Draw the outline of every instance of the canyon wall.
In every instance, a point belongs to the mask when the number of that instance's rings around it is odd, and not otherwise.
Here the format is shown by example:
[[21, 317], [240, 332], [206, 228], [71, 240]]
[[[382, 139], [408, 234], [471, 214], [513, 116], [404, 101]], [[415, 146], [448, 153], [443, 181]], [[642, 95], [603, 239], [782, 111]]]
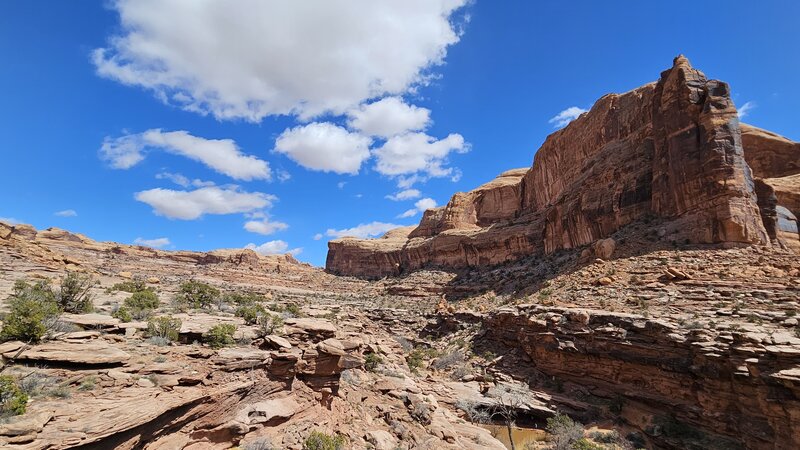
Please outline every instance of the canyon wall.
[[[536, 153], [532, 168], [511, 170], [471, 192], [455, 194], [446, 206], [426, 211], [417, 228], [403, 228], [384, 238], [371, 240], [344, 238], [330, 241], [326, 268], [330, 273], [368, 277], [394, 276], [429, 266], [452, 268], [487, 266], [525, 257], [581, 247], [608, 236], [631, 222], [655, 216], [665, 221], [667, 240], [707, 244], [772, 244], [799, 249], [795, 205], [800, 186], [791, 176], [800, 173], [797, 143], [757, 128], [740, 125], [727, 83], [707, 79], [703, 73], [691, 67], [686, 57], [678, 56], [658, 81], [623, 94], [608, 94], [597, 101], [591, 110], [551, 135]], [[774, 191], [766, 190], [760, 206], [753, 173]], [[765, 228], [762, 205], [770, 219]]]

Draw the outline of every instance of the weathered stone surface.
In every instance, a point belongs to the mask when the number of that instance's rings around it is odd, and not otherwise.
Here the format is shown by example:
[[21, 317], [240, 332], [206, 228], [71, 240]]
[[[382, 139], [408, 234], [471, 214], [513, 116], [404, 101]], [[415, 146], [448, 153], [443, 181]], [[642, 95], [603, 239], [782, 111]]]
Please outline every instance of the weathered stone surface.
[[4, 357], [20, 360], [45, 362], [65, 364], [100, 365], [120, 364], [131, 358], [129, 354], [101, 340], [96, 340], [81, 343], [59, 342], [49, 342], [31, 347], [21, 352], [11, 351], [3, 354]]
[[[663, 72], [659, 81], [623, 94], [608, 94], [597, 101], [590, 111], [548, 137], [536, 154], [531, 169], [506, 172], [495, 180], [468, 193], [457, 193], [446, 206], [426, 211], [416, 230], [401, 229], [381, 239], [367, 240], [347, 238], [331, 241], [326, 266], [330, 273], [371, 277], [398, 275], [429, 266], [452, 268], [484, 266], [586, 245], [607, 237], [633, 221], [655, 216], [666, 222], [665, 231], [674, 242], [766, 244], [771, 241], [763, 224], [751, 172], [747, 164], [738, 117], [727, 83], [708, 79], [682, 56], [675, 59], [672, 68]], [[753, 138], [762, 149], [777, 139]]]
[[741, 124], [741, 134], [747, 162], [756, 177], [763, 178], [780, 178], [800, 173], [800, 144], [775, 133], [746, 124]]

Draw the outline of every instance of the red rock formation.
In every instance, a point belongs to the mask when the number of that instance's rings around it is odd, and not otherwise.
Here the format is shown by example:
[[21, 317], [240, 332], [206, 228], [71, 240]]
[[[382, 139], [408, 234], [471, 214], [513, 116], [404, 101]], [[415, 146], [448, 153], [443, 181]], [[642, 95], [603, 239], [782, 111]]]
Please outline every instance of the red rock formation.
[[[675, 59], [672, 68], [663, 72], [659, 81], [623, 94], [608, 94], [597, 101], [590, 111], [550, 136], [536, 153], [532, 168], [510, 171], [469, 193], [456, 193], [446, 206], [426, 211], [419, 226], [407, 235], [375, 240], [341, 239], [330, 242], [326, 267], [331, 273], [372, 277], [395, 275], [427, 266], [456, 268], [492, 265], [528, 256], [584, 246], [606, 237], [627, 224], [654, 214], [666, 221], [667, 239], [711, 244], [718, 243], [766, 244], [779, 233], [765, 229], [751, 172], [744, 157], [743, 136], [727, 83], [708, 79], [682, 56]], [[751, 127], [745, 127], [755, 161], [759, 161], [759, 174], [785, 175], [775, 168], [792, 158], [786, 139]], [[777, 209], [788, 195], [776, 191]]]

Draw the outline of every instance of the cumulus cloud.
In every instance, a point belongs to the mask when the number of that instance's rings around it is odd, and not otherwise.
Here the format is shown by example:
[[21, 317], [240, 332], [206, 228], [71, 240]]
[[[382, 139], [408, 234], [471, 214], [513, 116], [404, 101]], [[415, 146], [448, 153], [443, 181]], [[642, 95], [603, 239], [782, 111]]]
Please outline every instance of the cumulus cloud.
[[272, 240], [259, 245], [250, 243], [245, 246], [246, 249], [250, 249], [262, 255], [289, 254], [296, 256], [302, 252], [303, 248], [297, 248], [289, 249], [289, 244], [282, 240]]
[[189, 191], [181, 191], [159, 188], [147, 190], [135, 193], [135, 199], [151, 206], [156, 214], [173, 219], [191, 220], [196, 219], [206, 214], [215, 214], [219, 215], [249, 212], [269, 207], [278, 199], [274, 195], [257, 192], [244, 192], [235, 187], [223, 187], [211, 186]]
[[407, 189], [396, 193], [392, 195], [387, 195], [386, 198], [395, 201], [400, 201], [409, 200], [421, 197], [421, 192], [416, 189]]
[[166, 237], [151, 239], [146, 239], [138, 237], [134, 240], [134, 244], [148, 247], [157, 248], [162, 248], [171, 244], [170, 240]]
[[277, 138], [274, 151], [284, 154], [302, 166], [312, 170], [345, 174], [357, 174], [363, 162], [370, 157], [369, 147], [372, 141], [370, 138], [349, 131], [344, 128], [326, 122], [320, 123], [316, 122], [286, 130]]
[[288, 228], [288, 224], [282, 222], [272, 221], [267, 218], [264, 218], [260, 220], [253, 220], [247, 221], [244, 225], [244, 229], [250, 232], [256, 233], [264, 235], [269, 235], [279, 231], [285, 230]]
[[752, 101], [748, 101], [738, 108], [738, 116], [739, 118], [743, 118], [747, 116], [751, 110], [755, 109], [757, 105], [756, 103]]
[[323, 237], [324, 236], [320, 233], [318, 233], [313, 236], [313, 239], [317, 241], [322, 239]]
[[68, 210], [63, 210], [55, 212], [54, 214], [55, 216], [64, 217], [75, 217], [78, 215], [76, 211], [72, 209], [66, 209]]
[[390, 1], [356, 0], [276, 1], [244, 0], [231, 7], [227, 2], [170, 0], [117, 0], [111, 5], [120, 15], [120, 33], [109, 39], [107, 46], [93, 51], [92, 59], [100, 76], [152, 91], [160, 100], [202, 114], [211, 114], [220, 119], [242, 118], [257, 122], [267, 115], [294, 114], [307, 119], [326, 112], [341, 114], [371, 98], [401, 94], [427, 82], [431, 68], [443, 62], [448, 47], [459, 41], [459, 29], [453, 14], [469, 0], [420, 0]]
[[359, 108], [348, 111], [348, 126], [368, 135], [386, 138], [409, 131], [415, 131], [424, 130], [430, 124], [430, 110], [425, 108], [406, 104], [400, 97], [387, 97], [378, 101], [360, 106]]
[[424, 198], [419, 200], [414, 204], [414, 208], [408, 210], [397, 217], [401, 218], [405, 218], [412, 217], [429, 209], [435, 208], [437, 205], [436, 201], [431, 198]]
[[562, 111], [548, 121], [550, 123], [554, 125], [554, 128], [560, 128], [565, 126], [569, 123], [577, 118], [582, 114], [588, 111], [588, 110], [579, 107], [573, 106]]
[[468, 151], [469, 147], [460, 134], [451, 134], [446, 138], [438, 140], [424, 133], [408, 133], [390, 138], [379, 148], [374, 151], [377, 160], [376, 169], [379, 173], [390, 176], [420, 174], [430, 177], [445, 177], [454, 173], [452, 168], [445, 167], [448, 155], [452, 152], [462, 153]]
[[335, 238], [347, 237], [370, 238], [381, 236], [392, 229], [403, 226], [395, 224], [375, 221], [367, 224], [360, 224], [351, 228], [337, 230], [335, 229], [328, 229], [325, 234], [330, 237]]
[[183, 156], [202, 163], [218, 172], [240, 180], [271, 179], [271, 171], [268, 163], [253, 156], [243, 154], [232, 139], [207, 139], [194, 136], [185, 131], [176, 131], [166, 132], [159, 129], [152, 129], [138, 134], [132, 134], [114, 138], [106, 137], [100, 149], [101, 158], [107, 161], [112, 168], [127, 169], [137, 164], [143, 160], [147, 151], [157, 149]]

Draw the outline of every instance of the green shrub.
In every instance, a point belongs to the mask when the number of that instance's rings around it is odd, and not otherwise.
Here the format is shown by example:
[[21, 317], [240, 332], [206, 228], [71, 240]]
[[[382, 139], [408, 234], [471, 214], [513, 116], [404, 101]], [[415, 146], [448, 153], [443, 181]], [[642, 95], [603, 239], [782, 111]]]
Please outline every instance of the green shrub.
[[344, 436], [338, 434], [334, 436], [317, 431], [312, 431], [308, 437], [305, 440], [303, 444], [303, 450], [340, 450], [344, 448], [345, 442]]
[[284, 324], [284, 320], [279, 315], [271, 314], [265, 314], [259, 318], [258, 322], [260, 334], [264, 336], [276, 334], [281, 334]]
[[141, 320], [146, 318], [150, 315], [152, 311], [160, 306], [160, 302], [156, 293], [153, 290], [148, 289], [135, 292], [132, 296], [125, 300], [123, 308], [124, 308], [130, 313], [131, 317]]
[[181, 326], [181, 322], [179, 319], [168, 316], [162, 316], [151, 319], [148, 323], [147, 333], [150, 337], [161, 338], [170, 341], [174, 341], [178, 340]]
[[365, 362], [364, 366], [367, 371], [373, 372], [383, 361], [379, 354], [373, 353], [367, 353], [365, 356]]
[[205, 283], [200, 282], [193, 280], [182, 283], [176, 296], [179, 302], [197, 308], [206, 308], [212, 305], [219, 296], [220, 294], [219, 290]]
[[129, 308], [125, 306], [121, 306], [111, 313], [112, 317], [116, 318], [122, 322], [132, 322], [133, 318], [132, 314]]
[[3, 320], [3, 327], [0, 333], [0, 340], [19, 340], [31, 343], [39, 342], [52, 330], [58, 318], [60, 312], [53, 292], [48, 282], [40, 281], [32, 285], [22, 281], [17, 281], [10, 296], [6, 300], [10, 310]]
[[255, 293], [249, 292], [233, 292], [225, 294], [224, 299], [225, 303], [232, 304], [240, 306], [251, 305], [261, 302], [264, 300], [263, 296]]
[[234, 337], [233, 336], [236, 331], [236, 326], [232, 324], [218, 324], [213, 327], [204, 335], [204, 339], [211, 347], [216, 349], [231, 345], [235, 343]]
[[65, 277], [60, 286], [59, 290], [56, 294], [56, 300], [60, 309], [65, 312], [78, 314], [91, 312], [93, 310], [92, 295], [88, 292], [95, 283], [93, 279], [90, 275], [82, 274], [75, 272], [67, 272]]
[[244, 304], [236, 308], [235, 315], [244, 319], [247, 324], [254, 324], [258, 323], [261, 317], [267, 314], [265, 308], [258, 304]]
[[22, 391], [13, 377], [6, 375], [0, 376], [0, 417], [5, 417], [24, 414], [26, 410], [28, 399], [28, 395]]
[[284, 311], [289, 314], [293, 317], [302, 317], [302, 313], [299, 306], [298, 305], [293, 303], [290, 303], [285, 306]]
[[135, 279], [125, 281], [118, 283], [114, 284], [110, 289], [110, 291], [121, 291], [125, 292], [132, 293], [140, 292], [146, 290], [151, 290], [147, 286], [144, 280], [140, 278], [133, 278]]

